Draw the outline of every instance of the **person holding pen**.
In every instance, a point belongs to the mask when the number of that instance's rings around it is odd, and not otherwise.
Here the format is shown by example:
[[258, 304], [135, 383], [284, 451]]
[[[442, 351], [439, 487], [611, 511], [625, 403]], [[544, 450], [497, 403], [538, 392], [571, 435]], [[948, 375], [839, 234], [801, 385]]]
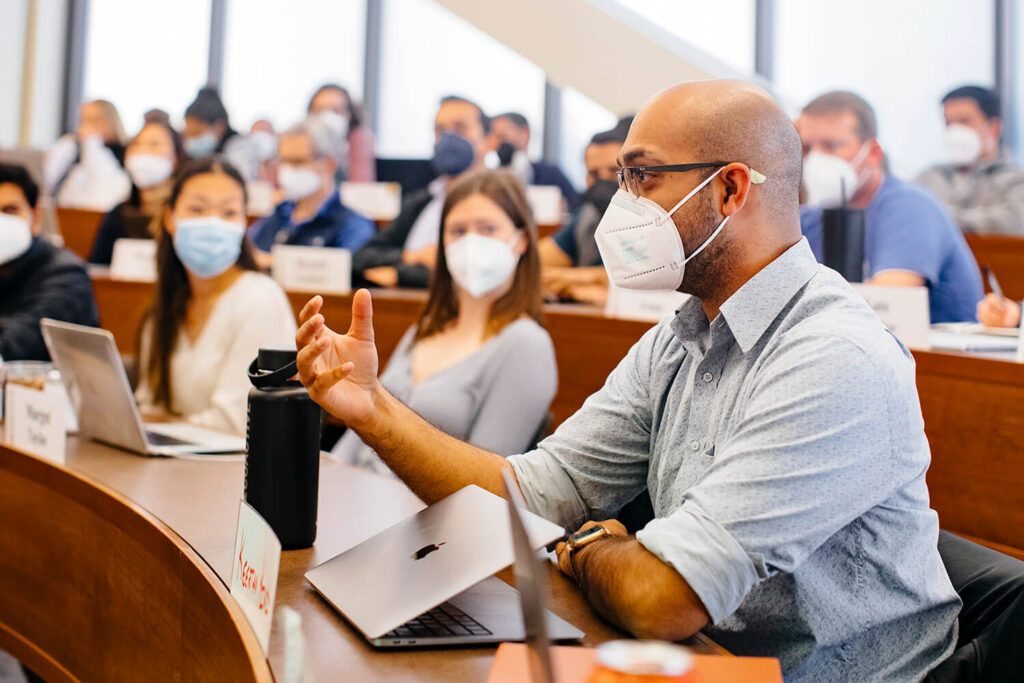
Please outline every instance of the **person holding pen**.
[[1021, 318], [1021, 308], [1020, 304], [1005, 297], [999, 284], [993, 272], [987, 267], [982, 267], [991, 291], [978, 305], [977, 314], [979, 322], [988, 327], [1014, 327], [1019, 326]]

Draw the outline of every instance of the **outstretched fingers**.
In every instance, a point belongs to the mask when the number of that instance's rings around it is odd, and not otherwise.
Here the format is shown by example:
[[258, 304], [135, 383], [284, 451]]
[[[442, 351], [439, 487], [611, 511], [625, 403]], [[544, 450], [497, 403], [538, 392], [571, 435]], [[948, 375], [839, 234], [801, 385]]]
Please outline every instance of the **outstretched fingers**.
[[318, 374], [312, 383], [308, 388], [310, 395], [315, 401], [324, 396], [337, 384], [347, 378], [354, 371], [354, 362], [347, 362]]
[[352, 321], [347, 335], [361, 341], [374, 342], [372, 302], [369, 290], [361, 289], [354, 294], [352, 306]]

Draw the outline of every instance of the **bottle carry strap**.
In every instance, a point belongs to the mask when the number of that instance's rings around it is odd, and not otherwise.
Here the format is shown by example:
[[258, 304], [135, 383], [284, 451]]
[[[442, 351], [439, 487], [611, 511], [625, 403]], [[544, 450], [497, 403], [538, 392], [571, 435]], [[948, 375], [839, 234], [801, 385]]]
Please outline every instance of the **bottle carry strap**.
[[252, 385], [261, 389], [281, 384], [286, 381], [297, 373], [297, 361], [292, 361], [279, 369], [269, 372], [262, 372], [258, 370], [258, 358], [253, 360], [248, 369], [248, 377]]

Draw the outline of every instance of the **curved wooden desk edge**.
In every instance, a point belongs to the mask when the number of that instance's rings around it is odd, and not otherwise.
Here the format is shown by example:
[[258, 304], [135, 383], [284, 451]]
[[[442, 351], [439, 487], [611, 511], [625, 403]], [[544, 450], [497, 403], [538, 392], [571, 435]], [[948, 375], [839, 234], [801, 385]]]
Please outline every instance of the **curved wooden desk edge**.
[[[197, 606], [188, 604], [189, 599], [217, 601], [214, 608], [204, 602], [203, 610], [219, 609], [234, 628], [229, 635], [242, 650], [248, 679], [259, 681], [273, 681], [273, 675], [256, 636], [244, 614], [220, 578], [185, 540], [149, 512], [117, 492], [83, 475], [0, 444], [0, 512], [34, 504], [28, 498], [34, 493], [54, 494], [92, 513], [141, 545], [159, 560], [169, 560], [167, 570], [185, 589], [182, 605], [170, 604], [173, 620], [164, 625], [165, 630], [179, 629], [182, 635], [178, 650], [166, 641], [159, 641], [156, 648], [181, 654], [188, 629], [203, 630], [205, 626], [188, 623]], [[3, 541], [29, 540], [11, 529], [32, 526], [32, 520], [0, 514], [0, 518], [15, 519], [17, 524], [0, 525], [0, 603], [0, 646], [47, 680], [78, 680], [72, 661], [66, 666], [52, 653], [24, 634], [12, 621], [39, 620], [39, 610], [46, 610], [48, 595], [33, 594], [32, 604], [37, 610], [19, 614], [8, 593], [19, 590], [8, 581], [19, 576], [19, 567], [12, 573], [9, 559], [22, 554]], [[130, 625], [157, 639], [161, 635], [153, 623], [160, 615], [154, 615], [153, 622], [143, 618]], [[109, 605], [98, 604], [103, 596], [95, 593], [85, 598], [84, 603], [100, 612]], [[191, 680], [202, 680], [207, 674], [216, 680], [219, 671], [208, 669], [185, 676]], [[61, 511], [54, 500], [37, 501], [34, 506]], [[69, 583], [75, 581], [54, 563], [53, 573]], [[116, 554], [116, 547], [98, 546], [97, 554]], [[118, 678], [131, 679], [136, 672], [120, 668]], [[53, 640], [75, 639], [76, 633], [54, 635]], [[151, 595], [133, 597], [143, 609]], [[118, 659], [105, 665], [130, 666], [130, 660]], [[21, 567], [21, 575], [41, 568]], [[64, 621], [74, 623], [76, 614], [70, 613]], [[227, 654], [220, 649], [212, 659], [218, 659]], [[94, 615], [83, 620], [87, 623], [101, 619]], [[222, 639], [207, 641], [216, 645], [225, 644]], [[63, 539], [57, 537], [49, 541], [58, 545]], [[112, 585], [112, 591], [119, 591], [122, 586]], [[68, 527], [82, 521], [76, 518]], [[119, 655], [114, 646], [109, 651]], [[73, 534], [74, 528], [64, 529]]]

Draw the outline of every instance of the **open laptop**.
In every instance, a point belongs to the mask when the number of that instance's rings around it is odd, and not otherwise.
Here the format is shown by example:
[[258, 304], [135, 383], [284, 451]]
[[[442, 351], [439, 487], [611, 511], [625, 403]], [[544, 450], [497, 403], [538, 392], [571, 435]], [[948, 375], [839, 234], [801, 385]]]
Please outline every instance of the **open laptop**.
[[[526, 638], [519, 594], [493, 574], [512, 564], [522, 543], [514, 549], [507, 501], [472, 484], [311, 570], [305, 575], [316, 590], [377, 648], [489, 644]], [[563, 536], [563, 528], [526, 511], [520, 514], [529, 540], [524, 549], [527, 554]], [[585, 634], [550, 612], [544, 612], [546, 628], [554, 640], [578, 640]]]
[[246, 451], [243, 438], [183, 423], [143, 423], [113, 338], [109, 331], [44, 318], [40, 323], [46, 345], [78, 410], [79, 433], [89, 438], [144, 455], [171, 455], [237, 453]]

